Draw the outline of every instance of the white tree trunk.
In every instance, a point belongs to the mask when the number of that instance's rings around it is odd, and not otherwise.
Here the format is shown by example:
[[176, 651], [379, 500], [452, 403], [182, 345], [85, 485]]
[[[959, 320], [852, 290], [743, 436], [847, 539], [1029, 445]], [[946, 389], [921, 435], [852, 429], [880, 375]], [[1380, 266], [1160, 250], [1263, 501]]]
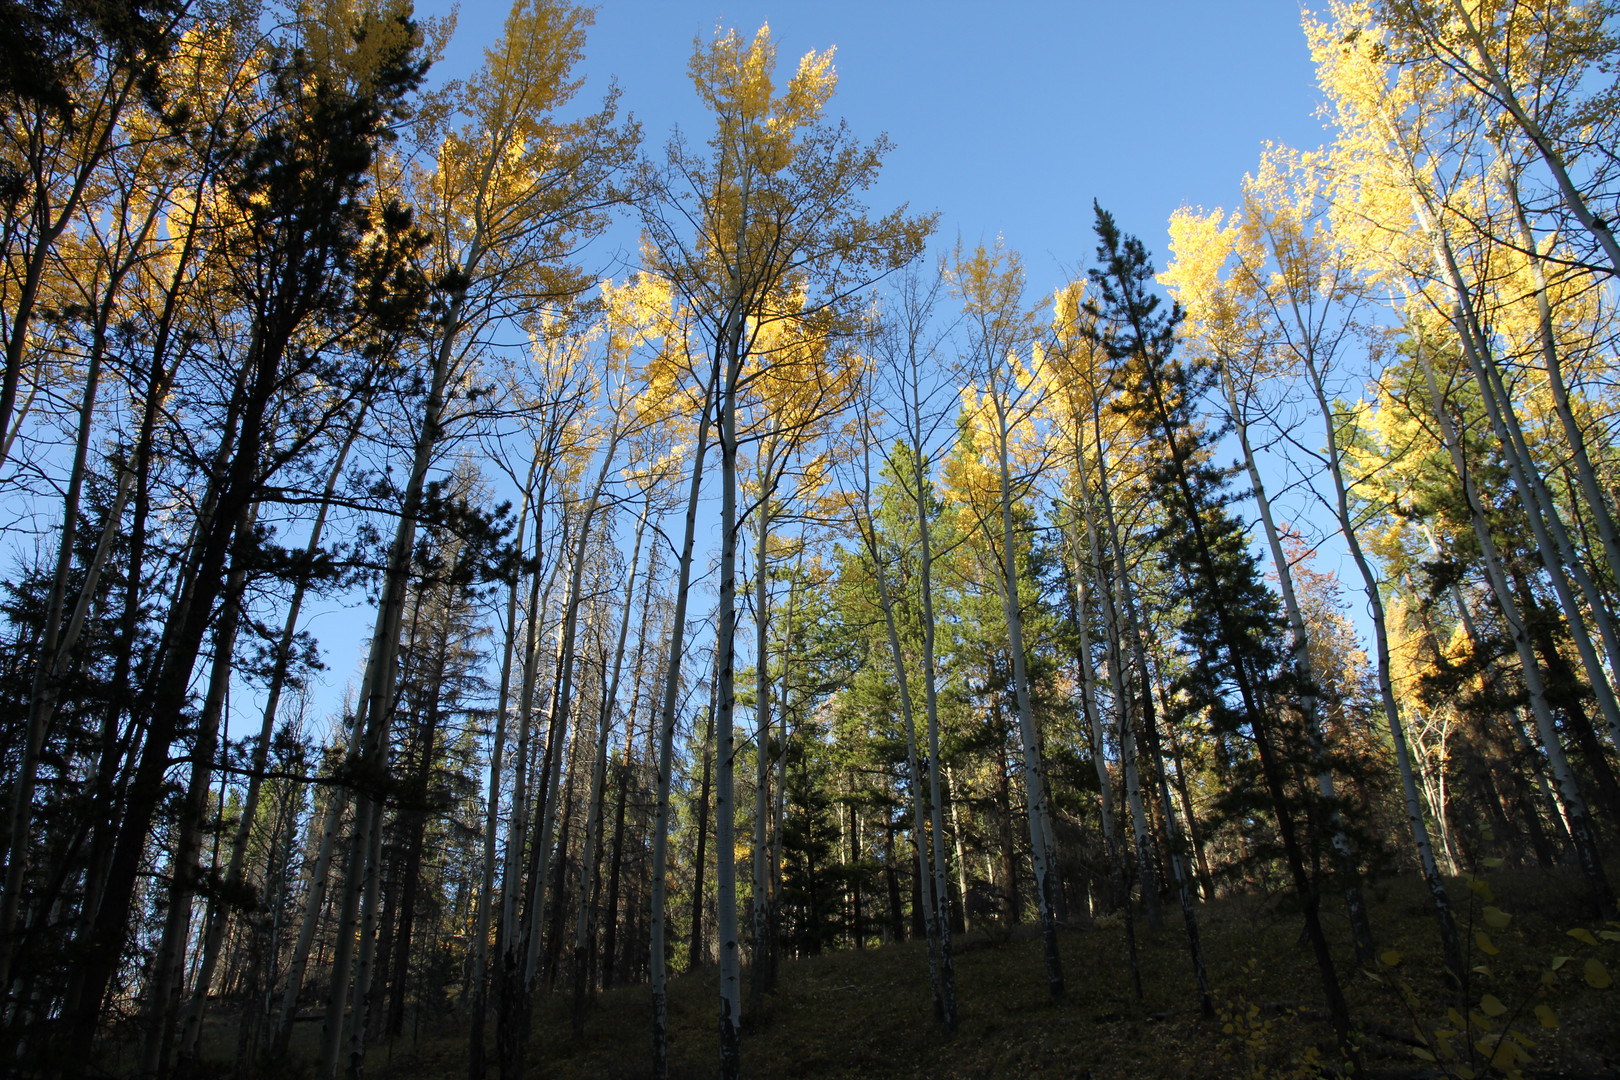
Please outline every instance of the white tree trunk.
[[593, 883], [597, 844], [600, 832], [608, 750], [629, 625], [632, 618], [635, 578], [652, 500], [650, 490], [634, 530], [633, 549], [628, 571], [621, 619], [613, 658], [611, 680], [603, 696], [587, 816], [587, 827], [581, 857], [576, 918], [576, 937], [574, 953], [574, 1028], [576, 1039], [583, 1034], [583, 1005], [589, 978], [589, 951], [594, 931], [591, 914], [594, 909]]
[[1418, 855], [1419, 865], [1433, 903], [1447, 967], [1461, 978], [1463, 956], [1450, 901], [1437, 867], [1424, 813], [1400, 707], [1394, 693], [1385, 611], [1377, 578], [1362, 548], [1351, 509], [1332, 408], [1316, 360], [1310, 354], [1304, 358], [1308, 380], [1323, 420], [1327, 462], [1335, 493], [1335, 510], [1341, 532], [1362, 579], [1374, 633], [1375, 659], [1381, 697], [1401, 780], [1408, 825]]
[[704, 461], [710, 429], [713, 395], [718, 386], [717, 372], [711, 368], [709, 381], [704, 390], [692, 465], [682, 543], [677, 574], [676, 597], [657, 733], [657, 770], [652, 855], [652, 872], [649, 929], [649, 968], [653, 1009], [653, 1080], [668, 1080], [667, 964], [665, 940], [667, 919], [667, 853], [673, 738], [683, 652], [691, 567]]
[[1045, 774], [1026, 671], [1019, 590], [1016, 563], [1016, 535], [1013, 523], [1008, 419], [999, 396], [996, 401], [999, 435], [997, 449], [1000, 483], [1001, 565], [999, 569], [1003, 611], [1007, 626], [1014, 688], [1025, 769], [1024, 775], [1031, 840], [1031, 859], [1041, 923], [1049, 997], [1056, 1002], [1064, 997], [1064, 982], [1057, 942], [1057, 922], [1054, 905], [1055, 851], [1052, 842]]
[[1241, 404], [1235, 378], [1227, 362], [1220, 363], [1220, 374], [1230, 413], [1241, 448], [1282, 595], [1291, 637], [1290, 648], [1303, 722], [1316, 762], [1319, 797], [1327, 804], [1330, 841], [1341, 877], [1358, 961], [1365, 968], [1371, 969], [1375, 963], [1372, 930], [1356, 872], [1355, 861], [1336, 799], [1333, 775], [1327, 763], [1326, 743], [1321, 720], [1317, 681], [1310, 653], [1309, 636], [1294, 585], [1291, 565], [1284, 550], [1250, 440], [1246, 412]]
[[1418, 358], [1428, 384], [1432, 406], [1455, 469], [1463, 481], [1465, 495], [1486, 573], [1517, 652], [1540, 739], [1555, 780], [1576, 852], [1593, 892], [1595, 903], [1601, 912], [1612, 913], [1614, 900], [1603, 869], [1588, 809], [1559, 739], [1536, 657], [1516, 601], [1508, 587], [1499, 556], [1475, 486], [1428, 355], [1419, 342]]

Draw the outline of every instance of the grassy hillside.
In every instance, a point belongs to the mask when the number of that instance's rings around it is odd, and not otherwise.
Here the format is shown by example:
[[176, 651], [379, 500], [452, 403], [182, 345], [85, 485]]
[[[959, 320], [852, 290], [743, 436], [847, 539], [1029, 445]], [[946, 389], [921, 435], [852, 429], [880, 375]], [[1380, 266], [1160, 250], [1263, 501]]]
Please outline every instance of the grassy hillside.
[[[749, 1077], [986, 1078], [1312, 1077], [1333, 1052], [1316, 968], [1300, 939], [1300, 919], [1286, 897], [1227, 899], [1199, 908], [1212, 987], [1221, 1016], [1200, 1019], [1178, 909], [1170, 905], [1162, 928], [1138, 927], [1145, 998], [1138, 1002], [1131, 991], [1122, 925], [1076, 925], [1060, 939], [1069, 998], [1057, 1006], [1047, 1001], [1038, 936], [1029, 927], [959, 940], [957, 971], [962, 1023], [955, 1037], [943, 1037], [931, 1019], [925, 949], [917, 942], [785, 962], [780, 987], [761, 1012], [745, 1013], [743, 1065]], [[1445, 989], [1432, 917], [1414, 880], [1374, 887], [1373, 923], [1388, 960], [1375, 979], [1355, 968], [1340, 904], [1327, 897], [1324, 908], [1371, 1076], [1500, 1075], [1513, 1065], [1526, 1077], [1620, 1077], [1620, 989], [1588, 985], [1620, 969], [1620, 927], [1583, 918], [1581, 882], [1563, 875], [1506, 870], [1492, 873], [1478, 895], [1457, 882], [1452, 887], [1469, 941], [1471, 1038], [1443, 1033], [1462, 1030], [1461, 994]], [[539, 1006], [529, 1075], [550, 1078], [634, 1078], [650, 1074], [648, 989], [638, 984], [597, 997], [583, 1041], [571, 1039], [567, 995], [556, 993]], [[712, 1076], [716, 1054], [717, 975], [712, 969], [671, 980], [672, 1074], [683, 1079]], [[399, 1080], [466, 1075], [464, 1021], [377, 1049], [368, 1063], [373, 1075]], [[1431, 1065], [1415, 1053], [1415, 1029], [1441, 1061]], [[1512, 917], [1505, 929], [1486, 925], [1486, 905]], [[1558, 1026], [1545, 1028], [1535, 1009], [1545, 1005]], [[1595, 945], [1567, 935], [1576, 927], [1592, 935]], [[1556, 956], [1570, 957], [1544, 982]], [[1488, 1050], [1504, 1067], [1491, 1073]], [[1445, 1043], [1457, 1056], [1445, 1064]]]

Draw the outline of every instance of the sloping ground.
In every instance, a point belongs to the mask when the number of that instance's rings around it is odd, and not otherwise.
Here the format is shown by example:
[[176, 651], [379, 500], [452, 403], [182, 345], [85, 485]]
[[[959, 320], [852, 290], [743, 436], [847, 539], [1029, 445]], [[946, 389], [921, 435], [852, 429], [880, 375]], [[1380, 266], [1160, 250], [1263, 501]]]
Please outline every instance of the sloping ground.
[[[1144, 999], [1133, 996], [1122, 925], [1076, 927], [1060, 936], [1068, 1000], [1048, 1002], [1039, 940], [1027, 926], [1003, 936], [970, 935], [958, 943], [957, 976], [962, 1022], [954, 1037], [944, 1037], [931, 1018], [926, 953], [919, 942], [784, 962], [779, 988], [760, 1012], [744, 1012], [743, 1067], [745, 1077], [988, 1078], [1313, 1077], [1335, 1055], [1316, 967], [1300, 939], [1299, 915], [1282, 897], [1226, 899], [1198, 909], [1217, 1018], [1200, 1019], [1178, 908], [1169, 905], [1162, 929], [1138, 928]], [[1620, 1077], [1620, 988], [1588, 985], [1620, 969], [1620, 927], [1583, 918], [1579, 879], [1530, 871], [1492, 873], [1485, 897], [1454, 886], [1474, 973], [1465, 992], [1472, 1025], [1464, 1038], [1461, 994], [1445, 990], [1433, 920], [1413, 880], [1376, 886], [1371, 897], [1375, 931], [1394, 966], [1381, 965], [1377, 980], [1356, 968], [1337, 897], [1324, 898], [1324, 908], [1370, 1076], [1490, 1076], [1490, 1055], [1532, 1077]], [[570, 1036], [568, 998], [559, 992], [541, 1004], [528, 1075], [549, 1078], [632, 1078], [650, 1075], [650, 1001], [645, 985], [599, 995], [580, 1042]], [[713, 969], [671, 982], [672, 1074], [683, 1080], [714, 1075], [718, 981]], [[377, 1049], [369, 1064], [373, 1075], [398, 1080], [466, 1075], [465, 1026]], [[1505, 929], [1486, 926], [1486, 904], [1513, 917]], [[1418, 1030], [1446, 1071], [1415, 1054]], [[1558, 1026], [1544, 1027], [1535, 1006], [1546, 1005]], [[1556, 955], [1570, 957], [1543, 983]], [[1595, 945], [1567, 935], [1583, 928]]]

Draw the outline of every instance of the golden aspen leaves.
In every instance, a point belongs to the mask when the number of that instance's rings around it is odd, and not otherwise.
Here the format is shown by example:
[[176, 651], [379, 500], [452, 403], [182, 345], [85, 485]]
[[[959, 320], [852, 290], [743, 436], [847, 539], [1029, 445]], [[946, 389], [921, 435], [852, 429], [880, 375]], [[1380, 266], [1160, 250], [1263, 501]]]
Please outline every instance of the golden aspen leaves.
[[1476, 1042], [1475, 1047], [1482, 1054], [1488, 1056], [1491, 1066], [1504, 1070], [1514, 1069], [1530, 1060], [1524, 1048], [1513, 1038], [1493, 1033]]
[[1586, 983], [1596, 989], [1607, 989], [1613, 984], [1613, 979], [1604, 964], [1594, 957], [1586, 960], [1584, 967], [1583, 974]]

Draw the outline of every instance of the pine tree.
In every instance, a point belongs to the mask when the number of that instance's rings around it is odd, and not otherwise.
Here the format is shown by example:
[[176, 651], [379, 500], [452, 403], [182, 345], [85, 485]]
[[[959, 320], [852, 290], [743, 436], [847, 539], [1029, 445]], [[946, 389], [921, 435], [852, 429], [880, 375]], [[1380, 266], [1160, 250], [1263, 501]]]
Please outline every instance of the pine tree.
[[1096, 206], [1097, 266], [1090, 275], [1100, 295], [1089, 305], [1099, 325], [1109, 327], [1103, 342], [1113, 363], [1118, 410], [1161, 451], [1148, 479], [1153, 492], [1171, 512], [1158, 535], [1166, 563], [1177, 575], [1188, 611], [1179, 631], [1194, 659], [1180, 687], [1234, 733], [1246, 730], [1254, 741], [1291, 876], [1303, 907], [1306, 933], [1318, 963], [1329, 1011], [1343, 1052], [1353, 1060], [1348, 1009], [1319, 918], [1319, 894], [1306, 869], [1306, 858], [1295, 820], [1295, 797], [1289, 791], [1277, 717], [1269, 713], [1272, 694], [1281, 688], [1281, 623], [1277, 602], [1263, 581], [1240, 521], [1226, 509], [1233, 499], [1227, 474], [1210, 460], [1219, 430], [1200, 422], [1195, 409], [1214, 379], [1207, 365], [1183, 362], [1174, 353], [1181, 308], [1161, 312], [1159, 298], [1146, 290], [1155, 272], [1144, 246], [1136, 237], [1122, 236], [1110, 215]]

